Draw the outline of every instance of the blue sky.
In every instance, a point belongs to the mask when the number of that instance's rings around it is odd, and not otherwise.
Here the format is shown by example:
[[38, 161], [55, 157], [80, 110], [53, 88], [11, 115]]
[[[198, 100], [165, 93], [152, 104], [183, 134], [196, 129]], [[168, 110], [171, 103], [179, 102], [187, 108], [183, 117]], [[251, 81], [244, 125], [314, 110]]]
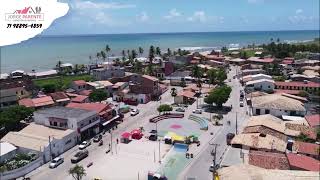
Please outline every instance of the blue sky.
[[60, 0], [69, 4], [70, 9], [67, 15], [55, 21], [51, 27], [43, 33], [56, 35], [63, 34], [103, 34], [126, 33], [172, 32], [200, 32], [229, 31], [253, 31], [276, 30], [300, 30], [319, 29], [319, 0], [116, 0]]

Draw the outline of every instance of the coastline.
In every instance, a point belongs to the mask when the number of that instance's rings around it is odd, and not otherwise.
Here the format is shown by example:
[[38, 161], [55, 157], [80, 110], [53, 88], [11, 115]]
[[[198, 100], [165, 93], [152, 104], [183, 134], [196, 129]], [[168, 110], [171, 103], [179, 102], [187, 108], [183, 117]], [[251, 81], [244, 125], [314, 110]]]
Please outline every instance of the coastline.
[[2, 47], [2, 52], [1, 73], [8, 73], [14, 70], [21, 69], [30, 73], [33, 69], [37, 71], [46, 71], [54, 68], [58, 60], [60, 60], [66, 63], [79, 64], [89, 64], [89, 56], [95, 57], [96, 52], [101, 51], [106, 44], [110, 44], [111, 50], [110, 56], [120, 56], [122, 50], [133, 49], [137, 49], [140, 45], [145, 50], [143, 56], [147, 55], [149, 45], [159, 46], [163, 52], [169, 48], [174, 51], [179, 48], [192, 51], [206, 51], [214, 49], [220, 49], [224, 46], [228, 47], [241, 48], [253, 43], [257, 45], [270, 42], [270, 37], [276, 38], [280, 38], [281, 42], [294, 43], [308, 42], [320, 35], [319, 32], [308, 30], [300, 30], [298, 31], [252, 31], [230, 32], [203, 32], [199, 33], [195, 32], [181, 33], [152, 33], [130, 34], [114, 34], [92, 35], [73, 35], [69, 36], [63, 35], [43, 35], [14, 46]]

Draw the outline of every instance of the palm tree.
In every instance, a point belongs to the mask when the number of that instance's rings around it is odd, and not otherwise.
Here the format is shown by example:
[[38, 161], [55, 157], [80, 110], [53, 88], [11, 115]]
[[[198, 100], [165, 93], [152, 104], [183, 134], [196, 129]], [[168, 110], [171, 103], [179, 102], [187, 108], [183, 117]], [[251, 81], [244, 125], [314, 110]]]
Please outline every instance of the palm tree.
[[138, 52], [139, 50], [140, 57], [141, 57], [144, 51], [142, 47], [139, 47]]
[[109, 52], [111, 51], [111, 47], [110, 49], [109, 45], [106, 45], [105, 49], [108, 61], [109, 59]]
[[272, 38], [270, 38], [270, 41], [273, 42], [275, 40]]
[[172, 53], [169, 47], [167, 50], [167, 55], [170, 56], [172, 55]]
[[178, 55], [182, 56], [182, 51], [179, 47], [178, 51]]
[[68, 173], [76, 180], [81, 180], [85, 175], [86, 177], [86, 173], [84, 168], [83, 167], [83, 166], [76, 164], [75, 166], [69, 169]]
[[125, 57], [126, 55], [126, 54], [125, 50], [122, 50], [122, 56]]
[[149, 62], [151, 65], [155, 56], [154, 53], [155, 55], [155, 50], [153, 45], [151, 45], [149, 51]]
[[161, 56], [161, 49], [158, 47], [156, 47], [156, 54], [160, 56]]
[[61, 64], [62, 66], [62, 61], [59, 60], [56, 65], [56, 67], [59, 72], [60, 74], [62, 70]]
[[201, 78], [203, 75], [203, 71], [199, 66], [195, 65], [194, 65], [192, 68], [191, 76], [195, 78], [197, 78], [198, 86], [201, 86]]
[[106, 53], [104, 51], [100, 51], [102, 52], [100, 53], [104, 61], [105, 61], [106, 57]]
[[209, 79], [209, 88], [212, 83], [212, 85], [215, 84], [217, 77], [216, 73], [217, 75], [217, 70], [215, 69], [210, 69], [209, 71], [208, 69], [207, 75]]
[[76, 63], [73, 69], [74, 74], [78, 74], [78, 73], [80, 70], [78, 63], [77, 65]]
[[134, 61], [133, 70], [135, 73], [141, 73], [142, 69], [142, 63], [140, 61], [136, 61], [135, 63]]
[[97, 52], [96, 57], [96, 65], [97, 63], [97, 62], [100, 58], [101, 57], [101, 53], [99, 52]]
[[136, 50], [133, 49], [131, 52], [132, 59], [135, 59], [137, 57], [137, 53]]
[[280, 42], [280, 38], [277, 38], [276, 42], [277, 41], [278, 44]]

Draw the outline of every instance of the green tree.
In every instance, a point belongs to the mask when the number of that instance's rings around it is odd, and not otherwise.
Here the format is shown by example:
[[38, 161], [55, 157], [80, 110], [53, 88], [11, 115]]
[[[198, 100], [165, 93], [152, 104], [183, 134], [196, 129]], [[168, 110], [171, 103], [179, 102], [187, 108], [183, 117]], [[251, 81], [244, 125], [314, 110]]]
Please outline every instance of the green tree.
[[175, 88], [171, 88], [171, 92], [170, 92], [172, 97], [176, 97], [177, 95], [177, 89]]
[[221, 85], [225, 83], [223, 82], [227, 79], [227, 75], [224, 69], [221, 68], [220, 67], [216, 73], [216, 78], [219, 85]]
[[75, 65], [72, 70], [73, 70], [74, 75], [75, 74], [78, 74], [80, 70], [79, 67], [78, 63], [77, 65], [76, 63]]
[[161, 56], [161, 51], [160, 47], [156, 47], [155, 53], [160, 56]]
[[211, 105], [211, 104], [215, 103], [215, 104], [218, 108], [222, 108], [222, 106], [229, 98], [230, 94], [232, 90], [230, 86], [224, 85], [225, 86], [221, 86], [214, 89], [209, 93], [209, 96], [204, 99], [204, 102]]
[[217, 76], [217, 70], [215, 69], [209, 69], [207, 73], [207, 74], [209, 81], [209, 87], [212, 83], [213, 86], [216, 82]]
[[173, 109], [170, 105], [166, 104], [164, 104], [160, 105], [157, 109], [157, 110], [159, 113], [172, 111]]
[[108, 61], [109, 59], [109, 52], [111, 51], [111, 47], [110, 49], [109, 45], [106, 45], [105, 50], [107, 57]]
[[100, 52], [100, 53], [103, 60], [105, 61], [106, 57], [106, 53], [103, 51]]
[[131, 52], [132, 59], [135, 59], [137, 57], [137, 53], [136, 50], [133, 49]]
[[45, 93], [52, 93], [56, 92], [57, 88], [55, 84], [51, 83], [47, 84], [46, 84], [42, 86], [44, 94]]
[[3, 126], [8, 131], [13, 130], [18, 127], [19, 122], [24, 119], [31, 115], [35, 110], [32, 108], [16, 105], [18, 106], [12, 106], [5, 109], [1, 110], [0, 115], [0, 127]]
[[126, 57], [126, 53], [125, 50], [122, 50], [122, 57], [126, 58], [124, 57]]
[[107, 94], [104, 90], [99, 89], [97, 90], [93, 90], [91, 94], [89, 95], [89, 99], [94, 102], [99, 102], [107, 99], [108, 95]]
[[81, 180], [85, 175], [86, 177], [86, 172], [84, 168], [83, 167], [83, 166], [76, 164], [75, 166], [69, 169], [68, 173], [76, 180]]
[[138, 49], [140, 57], [141, 57], [144, 51], [145, 50], [141, 47], [138, 48], [140, 49]]
[[142, 63], [139, 61], [135, 61], [133, 67], [133, 71], [136, 73], [141, 73], [142, 71], [142, 67], [143, 69]]
[[150, 46], [149, 53], [149, 62], [151, 65], [155, 56], [155, 50], [154, 46]]
[[63, 65], [62, 61], [59, 60], [56, 65], [56, 68], [60, 74], [62, 71], [62, 63]]
[[297, 140], [304, 142], [314, 143], [313, 142], [315, 141], [307, 136], [309, 135], [307, 135], [303, 133], [301, 133], [301, 134], [297, 136]]
[[203, 75], [203, 69], [196, 65], [195, 65], [192, 67], [191, 76], [197, 79], [197, 84], [200, 88], [201, 86], [201, 79]]
[[172, 52], [169, 47], [167, 50], [167, 55], [170, 57], [172, 54]]

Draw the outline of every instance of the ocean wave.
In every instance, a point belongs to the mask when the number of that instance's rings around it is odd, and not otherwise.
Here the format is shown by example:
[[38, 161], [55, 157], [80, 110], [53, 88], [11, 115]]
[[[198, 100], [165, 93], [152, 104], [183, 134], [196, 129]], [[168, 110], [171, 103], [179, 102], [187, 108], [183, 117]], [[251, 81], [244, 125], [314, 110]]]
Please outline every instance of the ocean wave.
[[314, 40], [284, 40], [283, 42], [290, 44], [301, 43], [311, 42]]
[[176, 50], [181, 49], [181, 50], [192, 51], [197, 51], [201, 50], [202, 51], [215, 49], [218, 47], [207, 47], [199, 46], [197, 47], [184, 47], [176, 48]]

